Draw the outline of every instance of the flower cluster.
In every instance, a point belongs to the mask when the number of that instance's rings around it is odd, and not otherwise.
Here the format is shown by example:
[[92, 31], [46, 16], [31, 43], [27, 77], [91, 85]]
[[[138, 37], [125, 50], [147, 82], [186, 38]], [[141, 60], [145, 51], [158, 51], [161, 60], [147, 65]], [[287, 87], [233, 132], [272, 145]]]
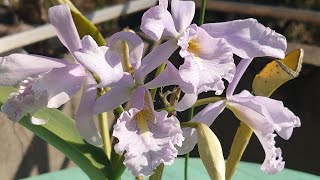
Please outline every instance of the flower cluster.
[[[148, 176], [153, 174], [155, 168], [161, 164], [168, 165], [172, 164], [177, 155], [190, 152], [197, 143], [197, 137], [192, 128], [181, 128], [179, 120], [175, 116], [171, 116], [164, 110], [158, 112], [154, 109], [153, 102], [149, 89], [171, 85], [179, 85], [184, 95], [175, 107], [176, 111], [183, 111], [193, 106], [201, 92], [214, 91], [216, 95], [221, 95], [225, 89], [225, 80], [229, 82], [226, 99], [210, 104], [195, 116], [192, 121], [206, 123], [209, 127], [216, 118], [226, 107], [233, 112], [235, 116], [252, 128], [260, 141], [265, 151], [265, 160], [262, 166], [262, 170], [271, 174], [282, 170], [284, 166], [281, 155], [281, 150], [274, 145], [275, 130], [283, 139], [289, 139], [294, 127], [300, 127], [300, 120], [279, 101], [265, 97], [255, 96], [245, 90], [239, 94], [233, 95], [234, 90], [244, 72], [252, 60], [256, 57], [268, 56], [283, 59], [285, 55], [286, 45], [285, 37], [262, 25], [254, 19], [238, 20], [220, 23], [210, 23], [199, 26], [191, 24], [195, 11], [195, 5], [193, 1], [172, 0], [170, 13], [168, 9], [169, 0], [159, 0], [159, 5], [152, 7], [145, 12], [142, 18], [141, 29], [144, 33], [156, 41], [166, 40], [143, 58], [143, 42], [139, 36], [134, 33], [125, 31], [116, 33], [110, 37], [107, 46], [98, 46], [91, 36], [85, 36], [80, 39], [68, 6], [64, 5], [55, 6], [49, 9], [49, 20], [54, 27], [60, 40], [73, 56], [77, 63], [70, 63], [64, 60], [35, 55], [15, 54], [0, 58], [0, 86], [10, 86], [19, 85], [19, 92], [12, 93], [6, 103], [2, 106], [2, 110], [11, 120], [16, 122], [26, 115], [31, 115], [32, 123], [39, 125], [43, 124], [47, 121], [33, 116], [35, 112], [44, 107], [57, 108], [69, 101], [71, 97], [83, 87], [82, 99], [76, 115], [76, 123], [82, 137], [88, 142], [96, 146], [102, 146], [101, 136], [94, 123], [93, 118], [96, 114], [111, 111], [128, 101], [129, 109], [121, 114], [113, 128], [113, 136], [120, 140], [113, 149], [119, 154], [125, 153], [124, 163], [135, 176]], [[124, 42], [128, 45], [129, 51], [127, 59], [132, 67], [130, 72], [125, 70], [122, 65], [124, 57], [118, 46], [119, 42]], [[147, 75], [165, 62], [167, 66], [159, 76], [145, 84], [144, 80]], [[168, 60], [177, 48], [183, 60], [182, 64], [177, 68]], [[234, 54], [243, 58], [237, 69], [233, 58]], [[105, 94], [97, 97], [98, 88], [108, 88]]]

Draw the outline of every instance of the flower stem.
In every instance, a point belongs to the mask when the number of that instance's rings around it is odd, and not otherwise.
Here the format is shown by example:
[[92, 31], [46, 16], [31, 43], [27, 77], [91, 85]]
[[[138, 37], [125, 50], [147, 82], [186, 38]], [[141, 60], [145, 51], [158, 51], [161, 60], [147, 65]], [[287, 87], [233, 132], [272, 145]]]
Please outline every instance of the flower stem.
[[192, 106], [195, 107], [208, 104], [211, 103], [212, 103], [225, 99], [222, 97], [207, 97], [209, 98], [205, 98], [197, 100], [196, 103]]
[[188, 116], [188, 120], [191, 121], [193, 117], [194, 113], [194, 107], [192, 107], [189, 109]]
[[[109, 128], [107, 112], [103, 112], [98, 115], [98, 121], [100, 130], [101, 138], [102, 136], [103, 147], [102, 147], [106, 154], [109, 160], [110, 160], [111, 152], [111, 141], [109, 132]], [[99, 88], [98, 91], [98, 97], [99, 97], [105, 94], [108, 89], [104, 90], [106, 89]], [[97, 82], [99, 82], [98, 80]]]
[[189, 153], [185, 154], [185, 162], [184, 166], [185, 164], [184, 171], [184, 179], [187, 180], [188, 178], [188, 165], [189, 157]]
[[116, 110], [119, 114], [120, 115], [124, 112], [124, 108], [120, 105], [120, 106], [116, 108]]
[[201, 12], [199, 20], [199, 26], [201, 26], [204, 22], [205, 13], [206, 7], [206, 0], [202, 0], [201, 8]]
[[108, 158], [110, 159], [111, 151], [111, 146], [110, 139], [109, 128], [108, 121], [107, 112], [106, 112], [99, 114], [99, 116], [98, 117], [100, 130], [103, 142], [103, 148]]
[[[188, 153], [186, 154], [185, 155], [185, 160], [184, 175], [184, 179], [187, 180], [188, 180], [188, 167], [189, 153]], [[188, 121], [191, 121], [194, 115], [194, 107], [192, 107], [189, 109], [188, 116]]]
[[[197, 100], [195, 104], [192, 106], [195, 107], [208, 104], [211, 103], [213, 103], [224, 99], [226, 98], [220, 97], [207, 97], [209, 98], [205, 98]], [[175, 110], [173, 106], [170, 106], [165, 108], [159, 109], [156, 111], [165, 110], [169, 113], [174, 112], [172, 111], [176, 111]]]
[[[160, 73], [164, 70], [166, 63], [165, 62], [161, 64], [157, 69], [155, 76], [156, 78], [159, 74], [160, 76]], [[155, 88], [151, 90], [152, 101], [153, 100], [154, 100], [156, 95], [157, 89], [158, 88]]]
[[194, 129], [198, 128], [199, 124], [198, 122], [194, 122], [188, 121], [190, 122], [183, 122], [180, 124], [181, 128], [196, 128]]

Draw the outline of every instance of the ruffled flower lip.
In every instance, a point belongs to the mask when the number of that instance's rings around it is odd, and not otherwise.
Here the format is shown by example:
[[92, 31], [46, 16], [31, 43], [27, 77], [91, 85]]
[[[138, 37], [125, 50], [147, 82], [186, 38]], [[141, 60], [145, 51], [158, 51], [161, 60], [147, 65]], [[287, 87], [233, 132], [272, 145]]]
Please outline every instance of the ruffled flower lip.
[[166, 165], [171, 165], [177, 156], [177, 150], [175, 146], [181, 146], [184, 139], [182, 133], [179, 122], [174, 116], [168, 117], [166, 111], [157, 112], [154, 110], [149, 91], [143, 88], [139, 88], [133, 94], [140, 98], [132, 97], [143, 101], [131, 104], [131, 109], [123, 113], [119, 118], [114, 126], [113, 136], [118, 138], [119, 142], [115, 146], [115, 151], [119, 154], [125, 153], [125, 158], [124, 163], [132, 173], [135, 176], [149, 176], [154, 173], [154, 169], [162, 163]]

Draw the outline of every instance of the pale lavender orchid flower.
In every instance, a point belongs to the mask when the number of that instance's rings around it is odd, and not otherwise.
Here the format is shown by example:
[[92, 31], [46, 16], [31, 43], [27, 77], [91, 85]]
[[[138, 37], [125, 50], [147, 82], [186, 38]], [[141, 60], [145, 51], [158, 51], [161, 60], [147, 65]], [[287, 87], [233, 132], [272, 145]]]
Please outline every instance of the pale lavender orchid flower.
[[[231, 83], [227, 89], [228, 95], [226, 99], [208, 105], [193, 118], [192, 121], [204, 123], [209, 126], [213, 123], [218, 116], [226, 107], [232, 111], [237, 118], [251, 127], [258, 138], [265, 152], [265, 159], [260, 169], [268, 174], [275, 174], [283, 169], [285, 163], [281, 155], [282, 153], [280, 148], [275, 147], [275, 136], [274, 131], [276, 131], [282, 138], [287, 140], [290, 138], [295, 127], [300, 127], [300, 119], [291, 112], [288, 108], [284, 107], [283, 102], [266, 97], [258, 96], [254, 96], [249, 92], [245, 90], [238, 94], [233, 95], [234, 90], [241, 77], [251, 61], [250, 59], [243, 59], [237, 67], [235, 78], [236, 83]], [[197, 136], [194, 129], [186, 128], [182, 130], [186, 139], [180, 149], [179, 147], [179, 154], [184, 154], [189, 152], [193, 149], [197, 142]]]
[[[143, 47], [144, 47], [142, 39], [134, 33], [130, 32], [118, 32], [111, 36], [108, 43], [109, 50], [106, 55], [106, 57], [113, 57], [107, 59], [120, 59], [122, 56], [122, 52], [119, 52], [118, 44], [124, 41], [128, 44], [129, 50], [129, 61], [133, 67], [134, 71], [132, 75], [127, 72], [123, 72], [121, 67], [122, 74], [121, 78], [116, 84], [112, 84], [111, 89], [97, 100], [94, 107], [94, 113], [97, 114], [103, 112], [107, 112], [116, 109], [120, 105], [128, 101], [131, 97], [132, 93], [140, 87], [144, 87], [144, 80], [147, 75], [156, 68], [158, 67], [155, 62], [160, 60], [158, 59], [168, 59], [175, 49], [174, 50], [174, 45], [170, 40], [162, 44], [156, 48], [142, 59]], [[97, 69], [101, 65], [97, 64], [96, 68], [92, 68], [93, 70]], [[80, 53], [74, 53], [80, 58]], [[84, 58], [86, 53], [85, 53], [82, 53]]]
[[[163, 38], [176, 41], [175, 48], [181, 47], [180, 54], [183, 59], [184, 57], [184, 64], [180, 66], [177, 76], [171, 77], [175, 84], [180, 85], [185, 94], [182, 100], [176, 105], [175, 109], [181, 111], [191, 107], [197, 99], [198, 94], [211, 90], [216, 92], [217, 95], [222, 94], [224, 87], [223, 78], [230, 82], [233, 78], [235, 66], [233, 60], [232, 49], [223, 38], [213, 38], [202, 28], [194, 24], [191, 24], [195, 11], [195, 2], [189, 1], [171, 0], [171, 13], [167, 10], [168, 4], [168, 0], [160, 0], [159, 5], [151, 8], [145, 12], [142, 19], [141, 30], [155, 40], [159, 40]], [[160, 76], [146, 85], [150, 88], [155, 86], [153, 84], [172, 85], [167, 80], [165, 71]], [[190, 84], [191, 89], [186, 87], [186, 84]], [[163, 59], [160, 64], [167, 59]]]
[[121, 115], [114, 127], [113, 136], [119, 138], [119, 143], [115, 145], [115, 151], [119, 154], [125, 153], [125, 158], [124, 163], [135, 176], [147, 176], [151, 175], [156, 167], [162, 163], [166, 165], [172, 164], [174, 159], [177, 155], [177, 150], [175, 146], [181, 146], [184, 139], [182, 133], [179, 122], [175, 116], [167, 117], [168, 113], [166, 111], [156, 112], [153, 107], [152, 99], [148, 90], [144, 85], [144, 77], [157, 67], [153, 62], [159, 59], [168, 59], [175, 49], [173, 47], [173, 43], [169, 41], [159, 46], [141, 60], [143, 49], [143, 43], [140, 37], [133, 33], [129, 32], [119, 32], [110, 37], [108, 45], [110, 49], [108, 56], [116, 57], [120, 57], [122, 52], [118, 53], [117, 43], [124, 41], [128, 44], [129, 50], [129, 60], [133, 67], [134, 71], [132, 75], [128, 73], [121, 80], [102, 96], [98, 98], [94, 106], [94, 113], [106, 112], [114, 109], [128, 101], [130, 109]]
[[[159, 5], [151, 8], [143, 15], [141, 27], [142, 31], [151, 37], [155, 40], [166, 39], [176, 39], [177, 45], [181, 48], [180, 54], [185, 60], [184, 64], [179, 67], [179, 71], [178, 76], [170, 77], [177, 79], [171, 81], [181, 86], [185, 95], [179, 103], [175, 106], [175, 110], [182, 111], [192, 106], [195, 102], [199, 93], [211, 90], [216, 91], [217, 95], [221, 94], [225, 88], [222, 79], [231, 82], [235, 72], [235, 66], [233, 62], [233, 53], [243, 58], [251, 58], [265, 56], [270, 56], [283, 59], [286, 48], [286, 41], [284, 36], [275, 32], [259, 23], [254, 19], [237, 20], [221, 23], [211, 23], [205, 24], [200, 27], [190, 23], [194, 17], [195, 5], [193, 1], [171, 0], [171, 13], [167, 10], [168, 4], [168, 0], [159, 0]], [[160, 76], [153, 81], [146, 85], [153, 88], [153, 84], [174, 85], [167, 82], [165, 72]], [[192, 92], [184, 87], [185, 83], [190, 83], [194, 86]], [[173, 69], [167, 71], [173, 72]]]
[[[95, 126], [93, 119], [93, 105], [96, 99], [97, 87], [107, 86], [111, 86], [123, 77], [120, 59], [115, 57], [107, 58], [108, 47], [99, 47], [94, 40], [89, 36], [85, 36], [81, 41], [71, 15], [70, 8], [66, 5], [60, 5], [49, 8], [49, 18], [50, 22], [56, 30], [58, 37], [63, 44], [71, 53], [79, 63], [73, 64], [63, 60], [40, 56], [33, 55], [15, 54], [1, 58], [0, 75], [1, 73], [0, 86], [12, 86], [20, 83], [19, 92], [11, 94], [9, 99], [2, 107], [2, 111], [12, 120], [17, 122], [24, 116], [28, 114], [32, 115], [37, 111], [43, 107], [56, 108], [69, 101], [71, 97], [83, 87], [83, 92], [80, 105], [76, 115], [76, 124], [82, 137], [88, 142], [96, 146], [102, 146], [101, 136]], [[48, 120], [31, 117], [32, 123], [40, 125], [45, 123]], [[97, 75], [101, 81], [98, 85], [92, 75], [87, 70], [91, 71]], [[85, 52], [86, 56], [82, 55]]]

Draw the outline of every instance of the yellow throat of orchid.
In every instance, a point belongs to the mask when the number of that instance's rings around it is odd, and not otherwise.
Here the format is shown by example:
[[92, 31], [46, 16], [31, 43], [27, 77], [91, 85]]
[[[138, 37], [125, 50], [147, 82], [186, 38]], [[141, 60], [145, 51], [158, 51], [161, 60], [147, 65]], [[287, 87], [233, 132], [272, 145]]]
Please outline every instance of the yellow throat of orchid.
[[191, 53], [193, 53], [195, 57], [199, 57], [199, 55], [201, 51], [201, 47], [199, 43], [193, 40], [190, 40], [188, 44], [189, 45], [187, 50]]
[[134, 120], [137, 121], [139, 129], [140, 129], [140, 133], [144, 139], [147, 143], [150, 143], [150, 138], [151, 134], [149, 130], [148, 123], [155, 123], [155, 118], [152, 107], [150, 105], [150, 101], [149, 97], [147, 93], [145, 93], [144, 98], [144, 105], [143, 109], [134, 116]]

